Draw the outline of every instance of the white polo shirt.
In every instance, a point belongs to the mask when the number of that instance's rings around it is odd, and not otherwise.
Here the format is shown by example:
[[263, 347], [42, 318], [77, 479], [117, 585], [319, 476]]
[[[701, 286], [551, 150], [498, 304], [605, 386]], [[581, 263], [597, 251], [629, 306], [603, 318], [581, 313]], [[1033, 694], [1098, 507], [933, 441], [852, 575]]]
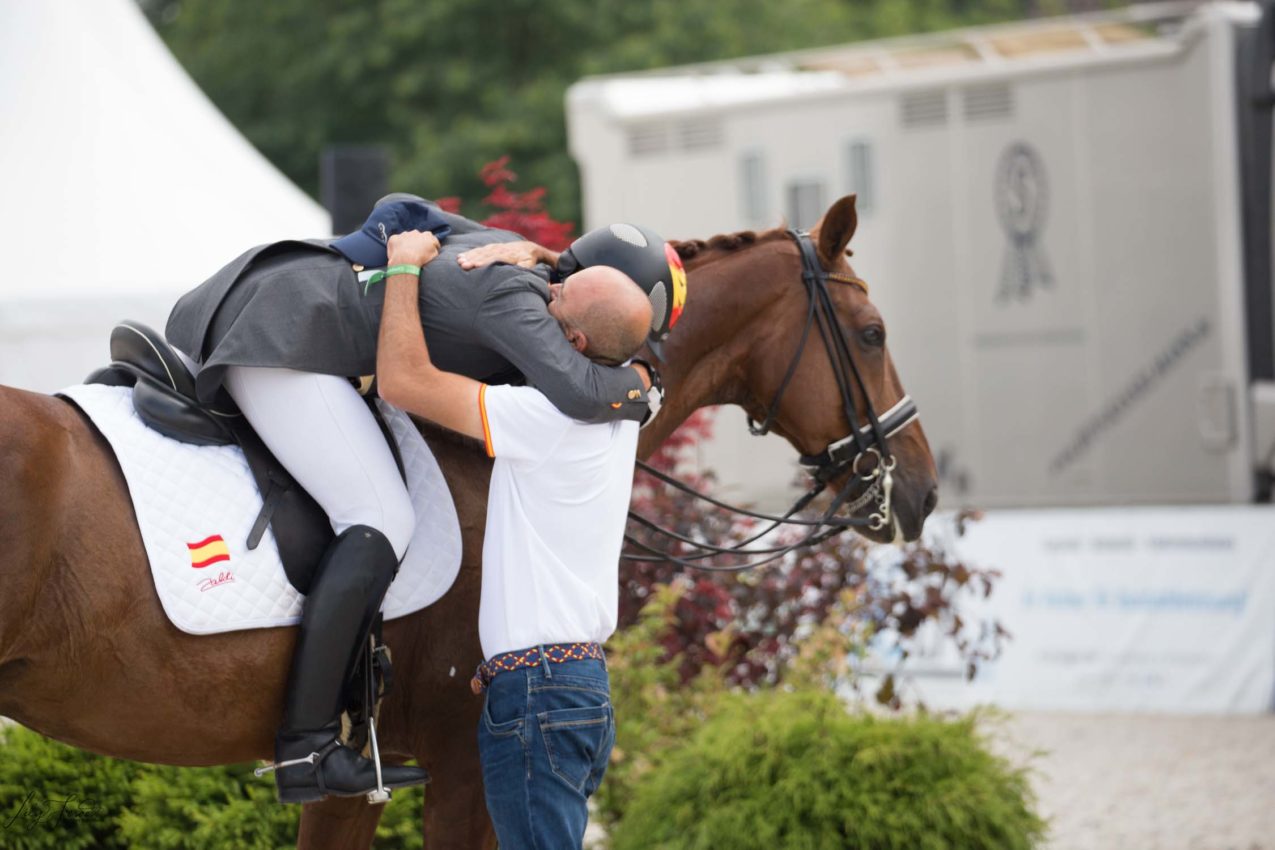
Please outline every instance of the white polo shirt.
[[570, 419], [533, 387], [483, 386], [478, 394], [487, 451], [495, 460], [491, 478], [484, 548], [479, 630], [485, 658], [542, 644], [605, 641], [615, 630], [618, 612], [618, 566], [631, 491], [639, 426], [632, 421], [591, 424]]

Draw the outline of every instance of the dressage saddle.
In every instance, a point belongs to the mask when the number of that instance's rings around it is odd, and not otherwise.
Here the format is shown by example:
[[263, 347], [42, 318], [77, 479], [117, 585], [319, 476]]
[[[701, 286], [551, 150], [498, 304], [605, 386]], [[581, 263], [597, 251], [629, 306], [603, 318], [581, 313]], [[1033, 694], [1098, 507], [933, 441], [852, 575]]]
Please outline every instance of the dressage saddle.
[[258, 545], [268, 525], [272, 531], [289, 581], [302, 594], [307, 593], [314, 576], [314, 569], [335, 535], [322, 509], [273, 456], [223, 390], [213, 405], [202, 405], [196, 398], [194, 378], [186, 364], [161, 335], [139, 322], [123, 321], [112, 330], [110, 337], [111, 364], [90, 373], [85, 383], [132, 387], [134, 410], [147, 426], [175, 440], [201, 446], [240, 446], [263, 499], [263, 506], [246, 543], [250, 550]]

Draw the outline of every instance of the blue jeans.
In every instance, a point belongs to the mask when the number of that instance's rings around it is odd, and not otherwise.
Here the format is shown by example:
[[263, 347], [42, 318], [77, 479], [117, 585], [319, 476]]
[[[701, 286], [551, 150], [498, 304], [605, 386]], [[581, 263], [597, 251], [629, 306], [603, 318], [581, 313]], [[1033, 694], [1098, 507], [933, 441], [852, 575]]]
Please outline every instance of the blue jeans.
[[490, 683], [479, 729], [479, 744], [487, 806], [502, 850], [561, 850], [581, 847], [587, 820], [587, 799], [601, 783], [614, 742], [615, 724], [605, 663], [600, 660], [583, 660], [518, 669], [497, 674]]

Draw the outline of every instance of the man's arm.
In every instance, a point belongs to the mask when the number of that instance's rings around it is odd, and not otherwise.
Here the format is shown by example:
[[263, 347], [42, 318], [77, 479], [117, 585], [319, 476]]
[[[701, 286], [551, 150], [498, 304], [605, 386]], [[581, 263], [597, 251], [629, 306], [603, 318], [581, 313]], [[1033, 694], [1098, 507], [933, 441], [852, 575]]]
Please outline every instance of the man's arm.
[[[484, 440], [484, 432], [479, 402], [481, 383], [467, 377], [439, 370], [430, 360], [419, 312], [419, 275], [397, 274], [387, 279], [377, 350], [377, 382], [379, 395], [388, 403], [460, 433]], [[424, 266], [438, 254], [438, 243], [431, 233], [412, 232], [391, 236], [387, 246], [390, 266], [402, 264]]]
[[630, 420], [641, 422], [648, 413], [647, 394], [651, 379], [644, 368], [607, 366], [591, 361], [572, 346], [557, 321], [548, 312], [540, 295], [524, 284], [512, 280], [489, 294], [476, 317], [474, 331], [485, 345], [506, 359], [526, 377], [528, 384], [542, 392], [561, 411], [574, 419], [587, 422]]
[[[498, 263], [503, 263], [530, 269], [541, 263], [555, 269], [561, 255], [530, 240], [488, 244], [470, 249], [458, 255], [457, 260], [462, 269], [470, 270]], [[653, 383], [652, 376], [645, 366], [639, 363], [630, 367], [638, 376], [644, 393], [650, 389]], [[592, 420], [617, 418], [604, 412], [600, 415], [576, 416], [585, 420]], [[623, 389], [626, 397], [631, 387]], [[618, 418], [635, 418], [631, 416], [622, 416]], [[574, 402], [567, 400], [568, 407]], [[534, 385], [535, 380], [528, 376]]]

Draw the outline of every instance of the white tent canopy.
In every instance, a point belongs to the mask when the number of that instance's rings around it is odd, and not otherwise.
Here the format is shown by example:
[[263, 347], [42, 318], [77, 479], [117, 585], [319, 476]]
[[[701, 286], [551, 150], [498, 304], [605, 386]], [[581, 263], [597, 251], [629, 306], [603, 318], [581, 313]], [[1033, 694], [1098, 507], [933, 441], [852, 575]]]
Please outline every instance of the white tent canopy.
[[0, 383], [49, 390], [78, 380], [106, 358], [106, 335], [114, 321], [129, 315], [161, 325], [173, 300], [248, 247], [281, 238], [323, 236], [331, 231], [328, 214], [257, 152], [210, 102], [177, 63], [132, 0], [6, 0], [0, 6], [0, 248], [10, 271], [0, 276]]

